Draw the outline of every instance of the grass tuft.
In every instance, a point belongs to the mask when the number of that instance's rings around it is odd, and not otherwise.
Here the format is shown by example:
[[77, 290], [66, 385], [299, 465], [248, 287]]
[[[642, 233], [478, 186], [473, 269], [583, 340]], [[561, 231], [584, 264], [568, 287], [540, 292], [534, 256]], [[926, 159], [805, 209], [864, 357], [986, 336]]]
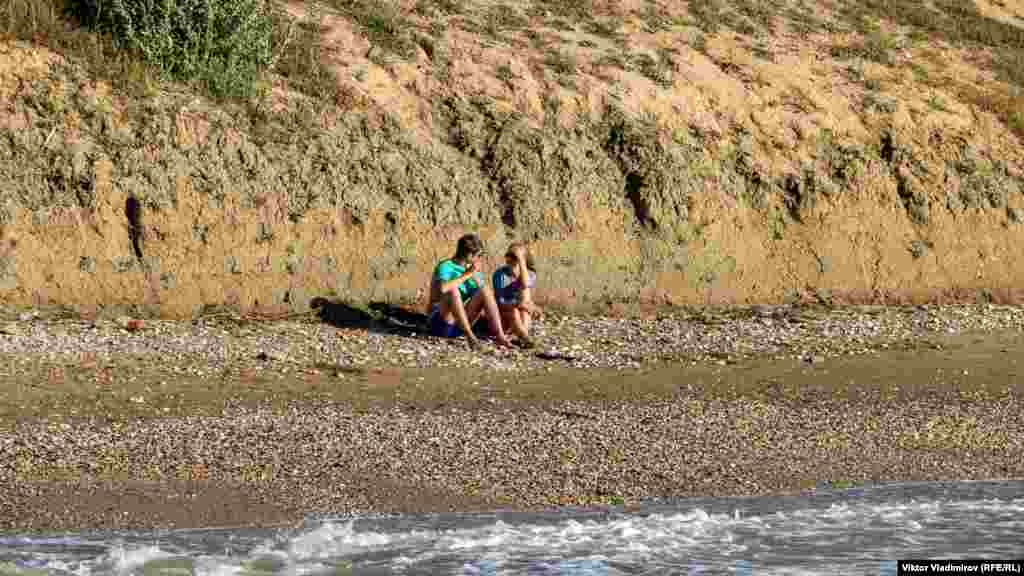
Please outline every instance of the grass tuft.
[[619, 38], [622, 25], [621, 19], [594, 19], [587, 22], [584, 26], [584, 30], [591, 34], [601, 37], [616, 40]]
[[535, 7], [539, 9], [550, 13], [555, 16], [580, 21], [590, 19], [594, 12], [593, 2], [590, 0], [537, 0]]
[[510, 90], [514, 88], [514, 82], [517, 77], [509, 64], [505, 63], [497, 66], [495, 70], [495, 76], [505, 84]]
[[673, 60], [673, 50], [665, 48], [659, 48], [656, 58], [646, 53], [638, 54], [635, 58], [635, 62], [638, 69], [643, 75], [663, 88], [670, 88], [673, 84], [673, 75], [676, 70]]
[[572, 77], [577, 71], [578, 63], [575, 57], [570, 53], [559, 50], [550, 50], [544, 60], [544, 64], [560, 76], [565, 77]]
[[850, 44], [833, 46], [830, 52], [833, 58], [844, 60], [854, 58], [861, 58], [885, 65], [890, 65], [894, 63], [893, 54], [899, 46], [894, 37], [878, 29], [872, 31], [869, 35]]
[[487, 12], [485, 16], [485, 29], [491, 37], [496, 37], [502, 32], [519, 30], [528, 26], [529, 22], [527, 18], [521, 14], [514, 8], [508, 5], [502, 4], [492, 6]]
[[416, 43], [411, 34], [413, 27], [411, 22], [395, 3], [387, 0], [328, 0], [329, 4], [357, 24], [365, 37], [375, 46], [388, 53], [404, 58], [409, 58], [416, 53]]
[[420, 16], [429, 17], [439, 14], [444, 15], [453, 15], [462, 14], [465, 10], [464, 2], [461, 0], [418, 0], [413, 9], [414, 12]]
[[654, 4], [648, 4], [640, 14], [641, 19], [644, 23], [646, 31], [650, 33], [656, 33], [671, 30], [675, 22], [670, 13]]
[[331, 102], [346, 108], [350, 102], [350, 94], [342, 89], [334, 69], [325, 60], [321, 34], [323, 29], [319, 13], [312, 13], [308, 19], [303, 21], [292, 20], [279, 14], [275, 27], [274, 42], [280, 48], [273, 70], [286, 79], [290, 88], [319, 100]]

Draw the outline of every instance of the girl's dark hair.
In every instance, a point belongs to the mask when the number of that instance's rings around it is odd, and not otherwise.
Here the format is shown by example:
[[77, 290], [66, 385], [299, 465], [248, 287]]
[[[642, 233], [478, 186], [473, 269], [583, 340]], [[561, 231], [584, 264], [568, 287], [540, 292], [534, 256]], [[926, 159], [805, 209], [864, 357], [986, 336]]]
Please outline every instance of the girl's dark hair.
[[476, 234], [467, 234], [458, 239], [455, 257], [457, 259], [464, 259], [483, 252], [483, 242]]

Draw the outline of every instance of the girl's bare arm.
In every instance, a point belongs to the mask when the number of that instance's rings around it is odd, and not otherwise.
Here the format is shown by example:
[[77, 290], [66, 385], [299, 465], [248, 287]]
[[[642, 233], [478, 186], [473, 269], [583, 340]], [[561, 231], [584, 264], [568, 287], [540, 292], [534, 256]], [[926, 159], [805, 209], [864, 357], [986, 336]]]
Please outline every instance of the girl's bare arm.
[[440, 283], [440, 293], [449, 293], [456, 289], [464, 282], [473, 276], [476, 272], [475, 266], [471, 263], [470, 263], [462, 275], [446, 282]]

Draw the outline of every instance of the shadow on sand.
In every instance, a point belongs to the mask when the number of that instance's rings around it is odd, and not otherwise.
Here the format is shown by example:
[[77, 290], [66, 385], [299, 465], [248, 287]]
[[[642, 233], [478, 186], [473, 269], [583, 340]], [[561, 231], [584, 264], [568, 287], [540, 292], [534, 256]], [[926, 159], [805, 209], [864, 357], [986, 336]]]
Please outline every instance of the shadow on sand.
[[422, 313], [414, 312], [399, 306], [382, 302], [374, 302], [364, 307], [322, 297], [316, 297], [311, 300], [310, 307], [317, 311], [317, 316], [324, 322], [340, 328], [357, 328], [379, 333], [394, 334], [408, 336], [429, 336], [428, 316]]

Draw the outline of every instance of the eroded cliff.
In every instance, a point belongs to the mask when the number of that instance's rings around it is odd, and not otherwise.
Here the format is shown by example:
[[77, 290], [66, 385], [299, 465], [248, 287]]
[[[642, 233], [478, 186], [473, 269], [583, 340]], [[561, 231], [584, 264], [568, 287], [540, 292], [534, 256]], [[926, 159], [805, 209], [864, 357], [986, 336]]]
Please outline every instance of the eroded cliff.
[[420, 1], [414, 5], [365, 3], [392, 20], [388, 29], [362, 22], [351, 1], [318, 17], [324, 59], [339, 84], [329, 101], [298, 92], [286, 75], [269, 77], [267, 95], [246, 103], [214, 102], [178, 85], [162, 83], [141, 94], [119, 90], [68, 55], [23, 39], [0, 42], [0, 300], [13, 305], [61, 304], [85, 311], [126, 303], [156, 314], [187, 317], [208, 305], [306, 309], [312, 296], [409, 301], [421, 298], [431, 268], [466, 230], [480, 233], [497, 256], [512, 239], [528, 239], [541, 265], [541, 300], [589, 305], [613, 301], [712, 303], [776, 302], [807, 298], [832, 301], [916, 301], [984, 297], [1007, 301], [1024, 297], [1024, 99], [1014, 63], [1024, 62], [1024, 4], [935, 2], [919, 8], [978, 32], [938, 32], [914, 15], [915, 3], [773, 1], [770, 14], [757, 3], [553, 2], [500, 3]]

